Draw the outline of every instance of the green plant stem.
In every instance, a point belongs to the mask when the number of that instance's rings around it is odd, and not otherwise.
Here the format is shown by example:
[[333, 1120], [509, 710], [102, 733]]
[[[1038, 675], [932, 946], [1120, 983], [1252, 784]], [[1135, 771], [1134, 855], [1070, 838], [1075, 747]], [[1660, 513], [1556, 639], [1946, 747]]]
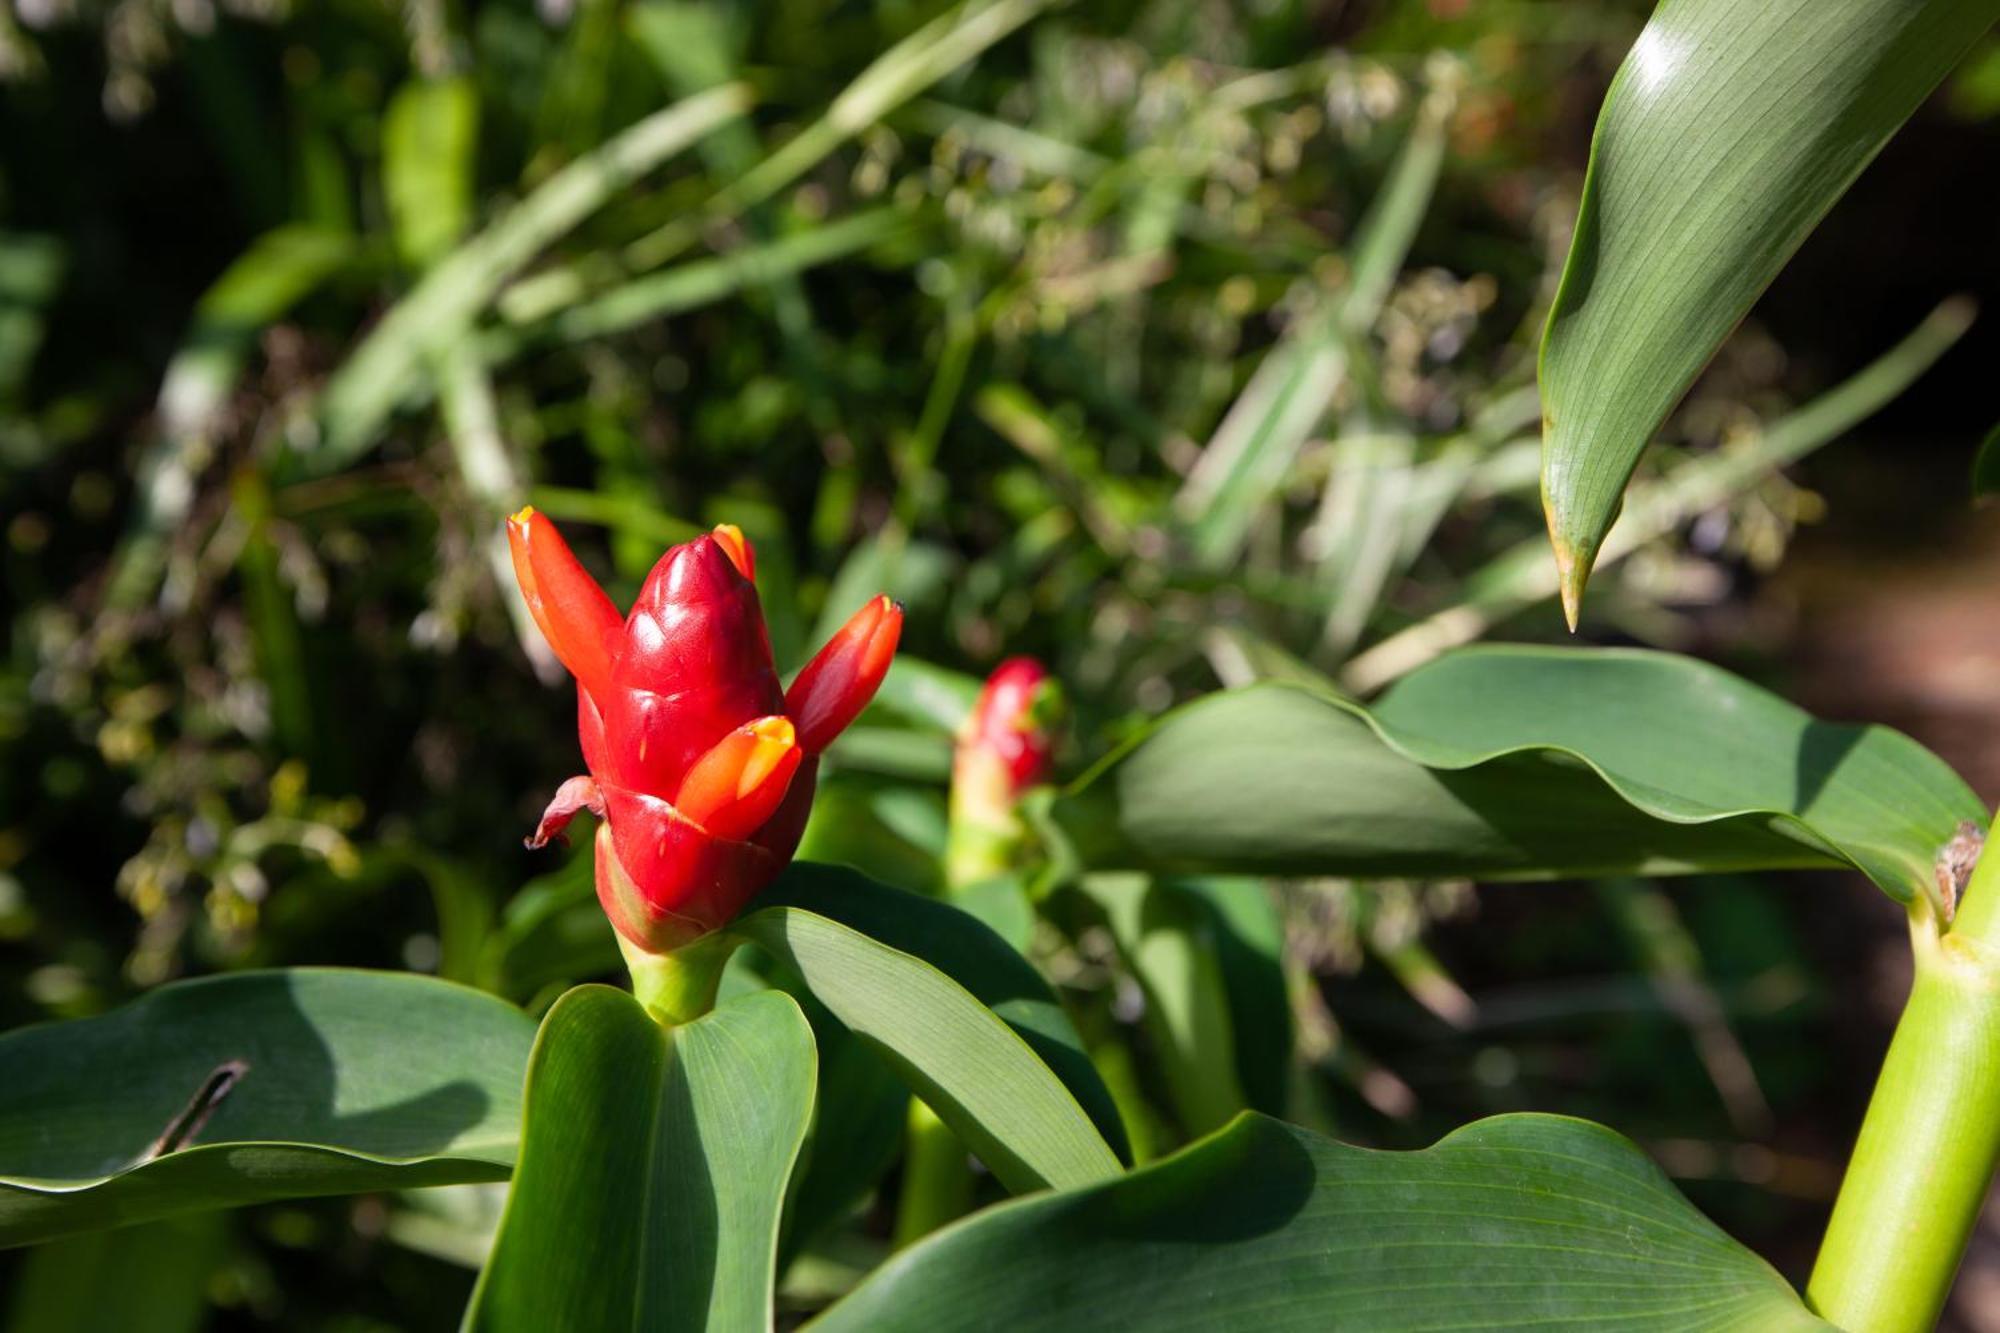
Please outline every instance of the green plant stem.
[[1941, 931], [1926, 901], [1911, 909], [1916, 978], [1875, 1088], [1806, 1294], [1814, 1311], [1852, 1333], [1915, 1333], [1935, 1326], [2000, 1159], [2000, 1118], [1991, 1113], [2000, 1102], [2000, 854], [1980, 860], [1953, 925]]
[[634, 995], [657, 1021], [668, 1026], [685, 1024], [713, 1010], [724, 966], [739, 941], [724, 931], [702, 936], [677, 949], [663, 954], [648, 954], [619, 937], [619, 944], [631, 975]]
[[904, 1175], [893, 1239], [894, 1248], [901, 1249], [965, 1214], [971, 1208], [974, 1181], [966, 1149], [946, 1124], [921, 1100], [913, 1097], [909, 1104]]

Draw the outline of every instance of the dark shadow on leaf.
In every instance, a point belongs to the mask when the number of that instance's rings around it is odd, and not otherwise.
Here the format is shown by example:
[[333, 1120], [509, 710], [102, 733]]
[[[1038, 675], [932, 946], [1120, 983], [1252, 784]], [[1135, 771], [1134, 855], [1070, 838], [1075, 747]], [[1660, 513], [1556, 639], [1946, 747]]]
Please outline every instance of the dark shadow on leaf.
[[[132, 1005], [86, 1023], [51, 1024], [9, 1035], [6, 1052], [7, 1076], [0, 1085], [0, 1173], [59, 1179], [103, 1175], [142, 1161], [226, 1064], [239, 1063], [242, 1071], [207, 1110], [205, 1121], [175, 1144], [179, 1150], [234, 1141], [278, 1141], [317, 1144], [383, 1157], [418, 1157], [444, 1150], [486, 1115], [490, 1100], [482, 1087], [439, 1070], [433, 1084], [390, 1104], [356, 1107], [357, 1090], [342, 1088], [337, 1059], [317, 1021], [299, 1006], [292, 973], [272, 972], [220, 978], [156, 991]], [[379, 1022], [383, 1043], [391, 1043], [406, 1016], [382, 1011], [363, 1021]], [[424, 1070], [405, 1071], [400, 1083], [423, 1085]], [[60, 1119], [67, 1133], [45, 1133], [51, 1119]]]
[[1792, 811], [1802, 815], [1812, 807], [1851, 751], [1860, 743], [1866, 732], [1864, 727], [1813, 720], [1809, 723], [1801, 736], [1796, 756], [1795, 783]]

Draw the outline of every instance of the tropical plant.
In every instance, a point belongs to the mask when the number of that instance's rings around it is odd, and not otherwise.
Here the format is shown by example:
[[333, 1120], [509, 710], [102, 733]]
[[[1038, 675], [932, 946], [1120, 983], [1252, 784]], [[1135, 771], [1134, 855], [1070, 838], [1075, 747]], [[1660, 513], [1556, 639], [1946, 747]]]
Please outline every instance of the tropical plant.
[[[1574, 624], [1592, 560], [1675, 556], [1688, 518], [1719, 511], [1768, 555], [1793, 512], [1777, 468], [1846, 430], [1933, 363], [1971, 319], [1956, 301], [1833, 392], [1720, 449], [1680, 448], [1617, 505], [1644, 443], [1809, 225], [1994, 16], [1972, 0], [1842, 0], [1820, 15], [1722, 0], [1667, 0], [1639, 38], [1604, 108], [1574, 242], [1544, 332], [1539, 400], [1514, 339], [1492, 337], [1468, 367], [1495, 285], [1408, 265], [1477, 83], [1457, 59], [1150, 66], [1116, 37], [1052, 26], [1035, 0], [998, 0], [846, 31], [798, 59], [819, 81], [767, 141], [751, 116], [770, 91], [747, 50], [814, 27], [744, 32], [708, 8], [584, 4], [561, 44], [538, 49], [507, 8], [469, 34], [426, 6], [380, 130], [377, 229], [341, 217], [340, 151], [307, 151], [300, 201], [212, 286], [169, 373], [97, 621], [49, 626], [52, 689], [102, 709], [105, 757], [151, 755], [156, 726], [227, 774], [228, 800], [151, 765], [148, 797], [178, 814], [123, 885], [151, 923], [134, 977], [151, 983], [201, 957], [275, 958], [314, 918], [258, 920], [272, 847], [310, 867], [293, 885], [416, 876], [436, 909], [435, 978], [376, 968], [265, 967], [155, 986], [121, 1009], [0, 1035], [0, 1243], [61, 1242], [29, 1277], [45, 1311], [107, 1269], [170, 1272], [216, 1209], [334, 1194], [388, 1194], [403, 1243], [476, 1266], [467, 1329], [858, 1329], [1544, 1326], [1925, 1328], [1935, 1319], [2000, 1156], [2000, 1129], [1968, 1111], [2000, 1095], [2000, 863], [1979, 857], [1987, 809], [1945, 763], [1896, 731], [1823, 722], [1721, 668], [1654, 650], [1467, 645], [1559, 594]], [[1353, 1147], [1297, 1122], [1292, 1025], [1315, 1011], [1285, 913], [1349, 886], [1485, 882], [1833, 868], [1857, 871], [1907, 910], [1917, 979], [1805, 1295], [1699, 1212], [1631, 1141], [1588, 1121], [1527, 1113], [1481, 1119], [1413, 1152]], [[375, 531], [440, 552], [415, 618], [441, 647], [504, 615], [543, 680], [574, 678], [583, 775], [562, 782], [528, 842], [542, 848], [588, 811], [593, 843], [495, 912], [477, 871], [426, 844], [502, 843], [503, 810], [369, 829], [332, 774], [390, 748], [314, 701], [347, 656], [303, 610], [331, 558], [358, 580]], [[739, 371], [683, 320], [728, 298], [758, 310], [781, 351], [695, 412], [718, 487], [624, 422], [653, 386]], [[935, 315], [939, 339], [843, 347], [819, 328], [803, 275], [863, 260], [910, 276], [895, 309]], [[227, 397], [287, 311], [360, 293], [385, 311], [337, 355], [266, 346], [265, 407], [234, 421]], [[197, 670], [184, 699], [126, 684], [126, 649], [165, 621], [168, 661], [254, 660], [267, 713], [238, 736], [227, 690]], [[1264, 181], [1334, 159], [1371, 201], [1340, 246]], [[519, 683], [440, 677], [428, 695], [474, 732], [555, 708]], [[1033, 113], [960, 71], [1032, 24]], [[548, 517], [607, 527], [613, 602]], [[10, 248], [22, 309], [37, 309], [59, 258], [40, 240]], [[1612, 623], [1659, 640], [1663, 598], [1638, 579], [1611, 602]], [[460, 70], [459, 39], [538, 63], [518, 85]], [[1451, 986], [1409, 936], [1378, 947], [1419, 995]], [[896, 650], [906, 633], [932, 654], [991, 662], [1005, 643], [1047, 651], [971, 677]], [[1292, 46], [1298, 16], [1273, 12], [1235, 33], [1240, 57]], [[480, 217], [473, 183], [498, 140], [518, 197]], [[1528, 530], [1537, 401], [1554, 566]], [[894, 1198], [870, 1248], [829, 1245], [858, 1206]], [[201, 624], [222, 572], [243, 583], [248, 624]], [[57, 448], [62, 415], [21, 417], [16, 448]], [[963, 497], [937, 484], [950, 449], [971, 449]], [[837, 464], [810, 490], [786, 470], [816, 450]], [[1092, 763], [1062, 766], [1065, 702]], [[334, 6], [327, 21], [359, 40], [379, 18]], [[1307, 141], [1355, 149], [1301, 168]], [[571, 985], [623, 965], [632, 986]]]

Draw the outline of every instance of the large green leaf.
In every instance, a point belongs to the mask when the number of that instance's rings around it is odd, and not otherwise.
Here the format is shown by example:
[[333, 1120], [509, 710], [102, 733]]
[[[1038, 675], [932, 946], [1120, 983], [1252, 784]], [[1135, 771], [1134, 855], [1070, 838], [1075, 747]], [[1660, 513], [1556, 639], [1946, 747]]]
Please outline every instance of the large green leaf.
[[1822, 1328], [1776, 1272], [1701, 1216], [1633, 1145], [1604, 1127], [1557, 1117], [1519, 1114], [1475, 1123], [1418, 1152], [1375, 1152], [1333, 1142], [1251, 1113], [1193, 1148], [1105, 1185], [991, 1208], [896, 1257], [811, 1326], [818, 1331], [1132, 1329], [1165, 1330], [1594, 1328], [1646, 1330]]
[[1086, 865], [1184, 871], [1534, 879], [1625, 872], [1657, 874], [1851, 863], [1899, 901], [1931, 888], [1935, 856], [1963, 820], [1983, 821], [1981, 801], [1941, 760], [1894, 730], [1825, 723], [1739, 678], [1692, 659], [1645, 651], [1486, 647], [1451, 654], [1405, 677], [1372, 709], [1291, 686], [1263, 685], [1212, 695], [1178, 710], [1080, 784], [1055, 809]]
[[1572, 247], [1544, 336], [1540, 368], [1545, 426], [1543, 493], [1571, 620], [1599, 546], [1616, 517], [1624, 485], [1649, 438], [1726, 336], [1831, 205], [1975, 39], [2000, 16], [1995, 0], [1667, 0], [1659, 6], [1614, 79], [1598, 123]]
[[479, 991], [415, 975], [332, 969], [239, 973], [165, 986], [106, 1016], [22, 1029], [0, 1038], [0, 1244], [11, 1245], [191, 1211], [290, 1197], [506, 1178], [515, 1156], [522, 1080], [534, 1026], [518, 1009]]
[[880, 1049], [892, 1066], [1012, 1191], [1070, 1187], [1116, 1175], [1124, 1142], [1116, 1110], [1069, 1023], [1035, 970], [1000, 937], [969, 915], [944, 904], [881, 886], [843, 868], [796, 864], [730, 929], [795, 967], [814, 996], [845, 1025]]
[[812, 1111], [815, 1057], [811, 1030], [792, 998], [771, 989], [743, 995], [690, 1023], [669, 1028], [654, 1022], [630, 993], [587, 985], [567, 993], [547, 1015], [528, 1072], [526, 1117], [520, 1161], [498, 1238], [464, 1323], [469, 1333], [659, 1329], [759, 1333], [772, 1327], [776, 1246], [786, 1186]]

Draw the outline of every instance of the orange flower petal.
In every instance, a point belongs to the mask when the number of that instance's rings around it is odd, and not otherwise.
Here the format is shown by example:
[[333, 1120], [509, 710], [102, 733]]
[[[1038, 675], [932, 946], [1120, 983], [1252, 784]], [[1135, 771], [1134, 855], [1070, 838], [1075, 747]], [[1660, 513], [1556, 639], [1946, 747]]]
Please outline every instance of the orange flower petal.
[[673, 802], [681, 814], [720, 838], [742, 840], [766, 822], [780, 805], [802, 758], [792, 721], [782, 716], [768, 716], [732, 731], [694, 763], [682, 782]]

